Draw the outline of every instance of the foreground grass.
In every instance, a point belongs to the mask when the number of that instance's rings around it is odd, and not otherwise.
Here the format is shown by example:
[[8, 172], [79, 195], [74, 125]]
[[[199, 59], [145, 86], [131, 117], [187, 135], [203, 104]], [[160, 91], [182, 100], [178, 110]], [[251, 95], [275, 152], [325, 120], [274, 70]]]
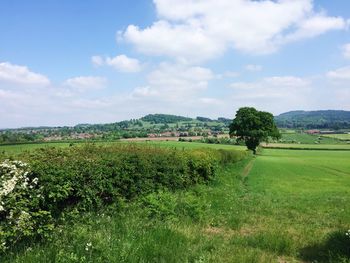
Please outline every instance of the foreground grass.
[[72, 225], [69, 220], [57, 228], [51, 241], [33, 244], [28, 243], [21, 248], [17, 248], [3, 258], [0, 262], [317, 262], [350, 262], [349, 257], [350, 240], [344, 235], [350, 224], [350, 161], [350, 152], [330, 151], [311, 151], [269, 150], [265, 149], [261, 156], [231, 165], [222, 170], [216, 180], [209, 185], [199, 185], [188, 191], [164, 192], [149, 195], [133, 203], [125, 204], [96, 213], [87, 213], [83, 216], [71, 216]]

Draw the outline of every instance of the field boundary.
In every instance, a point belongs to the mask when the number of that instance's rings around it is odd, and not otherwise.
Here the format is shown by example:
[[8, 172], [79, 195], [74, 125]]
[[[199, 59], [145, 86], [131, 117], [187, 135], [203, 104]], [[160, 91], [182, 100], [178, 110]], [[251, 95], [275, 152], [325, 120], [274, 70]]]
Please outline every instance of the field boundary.
[[262, 146], [263, 149], [275, 149], [280, 150], [278, 149], [285, 150], [309, 150], [320, 151], [318, 150], [325, 151], [350, 151], [350, 149], [348, 148], [321, 148], [303, 147], [278, 147], [266, 146]]

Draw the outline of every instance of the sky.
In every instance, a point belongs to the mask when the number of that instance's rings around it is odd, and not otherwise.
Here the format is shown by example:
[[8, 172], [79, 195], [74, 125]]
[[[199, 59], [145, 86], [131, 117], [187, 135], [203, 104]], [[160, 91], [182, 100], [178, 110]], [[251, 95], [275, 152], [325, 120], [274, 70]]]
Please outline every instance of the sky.
[[187, 0], [76, 0], [0, 0], [0, 128], [10, 128], [34, 126], [52, 126], [75, 125], [81, 123], [109, 123], [139, 117], [153, 113], [177, 114], [190, 117], [203, 116], [214, 118], [221, 117], [233, 118], [238, 108], [248, 106], [278, 114], [292, 110], [314, 110], [327, 109], [350, 110], [350, 2], [346, 0]]

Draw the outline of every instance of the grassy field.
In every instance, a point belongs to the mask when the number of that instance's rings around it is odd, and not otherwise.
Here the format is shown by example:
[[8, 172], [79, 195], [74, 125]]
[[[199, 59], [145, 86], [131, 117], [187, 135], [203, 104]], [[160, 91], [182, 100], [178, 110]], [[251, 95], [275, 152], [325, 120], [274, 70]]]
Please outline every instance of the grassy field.
[[297, 144], [277, 143], [273, 143], [265, 144], [265, 143], [261, 145], [265, 148], [287, 149], [304, 150], [302, 149], [309, 150], [350, 150], [350, 144]]
[[[228, 145], [218, 144], [208, 144], [193, 142], [188, 142], [166, 141], [159, 141], [133, 142], [117, 141], [115, 142], [96, 142], [97, 145], [108, 145], [121, 143], [125, 144], [126, 143], [135, 143], [155, 146], [156, 147], [168, 147], [182, 149], [196, 149], [206, 147], [206, 148], [221, 149], [227, 149], [246, 150], [245, 146]], [[18, 154], [24, 151], [29, 151], [41, 148], [50, 147], [69, 147], [70, 143], [62, 142], [55, 143], [43, 143], [29, 144], [7, 145], [0, 145], [0, 153], [11, 154]], [[74, 145], [83, 145], [87, 142], [82, 142], [80, 143], [74, 143]]]
[[287, 143], [291, 143], [310, 144], [315, 144], [316, 141], [318, 145], [319, 144], [339, 144], [343, 143], [341, 141], [334, 137], [321, 137], [318, 135], [314, 135], [303, 133], [297, 132], [291, 133], [293, 132], [285, 132], [283, 133], [282, 134], [282, 142]]
[[333, 138], [344, 141], [350, 141], [350, 134], [329, 134], [325, 135], [322, 135], [322, 137], [329, 138]]
[[126, 203], [122, 206], [97, 213], [87, 213], [83, 216], [77, 215], [74, 219], [75, 224], [63, 224], [57, 227], [52, 241], [19, 247], [0, 262], [167, 262], [328, 262], [341, 263], [350, 262], [350, 239], [344, 234], [350, 227], [350, 151], [303, 151], [264, 149], [259, 156], [232, 165], [222, 170], [216, 180], [209, 185], [199, 185], [188, 191], [164, 192], [152, 194], [132, 203]]

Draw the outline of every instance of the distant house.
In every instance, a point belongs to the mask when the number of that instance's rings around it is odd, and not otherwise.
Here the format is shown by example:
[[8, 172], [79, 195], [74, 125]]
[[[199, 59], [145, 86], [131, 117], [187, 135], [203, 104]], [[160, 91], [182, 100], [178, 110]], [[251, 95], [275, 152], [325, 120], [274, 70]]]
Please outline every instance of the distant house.
[[174, 136], [174, 133], [172, 132], [164, 132], [159, 135], [162, 137], [170, 137]]
[[306, 133], [309, 134], [320, 134], [320, 130], [307, 130]]
[[333, 131], [327, 130], [329, 131], [320, 131], [320, 134], [334, 134], [337, 132]]

